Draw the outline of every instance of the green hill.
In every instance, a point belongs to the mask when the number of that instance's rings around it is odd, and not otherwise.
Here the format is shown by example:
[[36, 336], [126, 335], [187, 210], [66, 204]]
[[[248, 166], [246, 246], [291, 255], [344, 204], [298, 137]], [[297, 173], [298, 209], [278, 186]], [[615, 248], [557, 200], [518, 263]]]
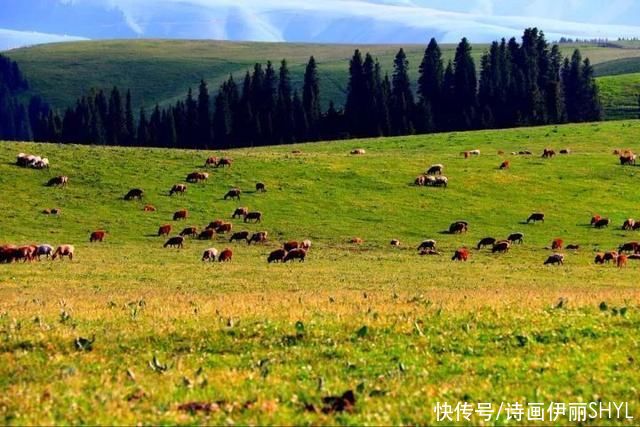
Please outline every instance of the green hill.
[[599, 85], [602, 103], [608, 119], [637, 118], [640, 116], [640, 108], [638, 98], [640, 95], [640, 73], [634, 74], [626, 74], [611, 76], [601, 77], [597, 79]]
[[594, 66], [594, 71], [596, 76], [611, 76], [636, 73], [640, 72], [640, 58], [636, 57], [632, 57], [630, 58], [626, 58], [599, 63]]
[[[118, 40], [63, 43], [43, 45], [9, 51], [8, 55], [19, 63], [32, 86], [34, 92], [41, 94], [55, 106], [61, 108], [70, 105], [90, 88], [109, 88], [114, 85], [123, 88], [131, 88], [135, 103], [151, 107], [156, 103], [165, 104], [184, 97], [189, 86], [195, 88], [202, 78], [207, 80], [212, 90], [216, 90], [220, 83], [232, 73], [240, 81], [255, 62], [271, 61], [277, 64], [283, 58], [288, 59], [294, 83], [300, 87], [305, 64], [310, 55], [314, 55], [319, 64], [324, 106], [332, 99], [341, 105], [345, 97], [349, 59], [356, 48], [370, 52], [382, 62], [384, 71], [392, 73], [392, 61], [400, 46], [388, 45], [343, 45], [167, 40]], [[603, 48], [591, 45], [569, 45], [561, 47], [568, 56], [577, 46], [594, 64], [630, 57], [640, 57], [640, 49]], [[419, 64], [427, 42], [424, 46], [414, 45], [404, 46], [409, 59], [412, 77], [415, 81]], [[455, 45], [442, 45], [443, 55], [447, 60], [453, 58]], [[477, 64], [487, 45], [473, 45]]]
[[[615, 249], [622, 242], [638, 240], [637, 232], [619, 229], [626, 217], [638, 217], [638, 167], [620, 166], [613, 148], [639, 149], [640, 121], [629, 121], [254, 148], [218, 153], [235, 159], [232, 168], [209, 170], [211, 177], [202, 184], [190, 184], [185, 196], [168, 197], [167, 189], [201, 166], [209, 152], [1, 142], [0, 146], [0, 243], [74, 243], [77, 252], [73, 260], [0, 264], [0, 424], [52, 424], [435, 424], [435, 402], [520, 402], [589, 402], [596, 400], [636, 403], [640, 373], [635, 364], [640, 303], [637, 260], [622, 268], [593, 265], [594, 251]], [[184, 226], [202, 227], [218, 217], [233, 222], [234, 230], [269, 231], [267, 244], [229, 243], [227, 234], [210, 241], [187, 239], [184, 249], [164, 249], [156, 231], [160, 224], [171, 223], [175, 234]], [[267, 264], [266, 256], [285, 241], [307, 239], [314, 241], [305, 263]], [[502, 238], [523, 231], [525, 240], [504, 255], [474, 248], [479, 239], [489, 236]], [[413, 186], [413, 179], [433, 163], [443, 163], [450, 184], [446, 189]], [[48, 156], [51, 170], [30, 170], [13, 165], [18, 151]], [[543, 266], [555, 237], [581, 248], [565, 252], [565, 266]], [[233, 248], [233, 262], [209, 264], [200, 260], [204, 248]], [[263, 223], [249, 224], [229, 217], [238, 205], [263, 212]], [[332, 406], [321, 399], [348, 391], [355, 391], [355, 405]], [[425, 238], [436, 239], [440, 256], [418, 256], [416, 246]], [[467, 263], [451, 262], [452, 251], [464, 245], [472, 249]], [[539, 154], [546, 147], [571, 149], [571, 154], [543, 160]], [[463, 219], [470, 223], [467, 234], [447, 234], [449, 223]], [[44, 187], [49, 177], [64, 174], [70, 176], [67, 188]], [[612, 219], [609, 228], [593, 229], [588, 221], [596, 213]], [[144, 200], [127, 202], [121, 198], [133, 186], [145, 190]], [[108, 233], [104, 243], [88, 243], [89, 232], [103, 227]], [[232, 185], [243, 189], [241, 202], [222, 199]], [[527, 224], [525, 220], [535, 210], [547, 214], [544, 223]], [[172, 221], [172, 213], [184, 207], [191, 212], [187, 221]], [[481, 149], [481, 156], [464, 159], [461, 150]], [[257, 180], [266, 183], [267, 193], [252, 192]], [[60, 216], [43, 215], [43, 208], [61, 208]], [[640, 407], [630, 404], [629, 415], [640, 418]], [[145, 203], [155, 204], [157, 212], [142, 212]], [[365, 148], [364, 156], [349, 155], [352, 148]], [[532, 150], [533, 156], [510, 155], [519, 150]], [[508, 170], [497, 169], [505, 158], [512, 163]], [[355, 236], [365, 239], [362, 245], [348, 243]], [[400, 239], [401, 247], [390, 247], [390, 239]]]

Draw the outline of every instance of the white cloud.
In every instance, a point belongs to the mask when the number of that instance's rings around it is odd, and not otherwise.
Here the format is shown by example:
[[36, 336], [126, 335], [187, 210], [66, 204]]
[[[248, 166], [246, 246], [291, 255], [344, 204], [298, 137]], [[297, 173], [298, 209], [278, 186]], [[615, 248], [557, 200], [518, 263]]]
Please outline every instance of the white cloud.
[[86, 38], [74, 36], [56, 34], [52, 34], [30, 31], [19, 31], [0, 28], [0, 51], [12, 49], [20, 47], [46, 43], [86, 40]]

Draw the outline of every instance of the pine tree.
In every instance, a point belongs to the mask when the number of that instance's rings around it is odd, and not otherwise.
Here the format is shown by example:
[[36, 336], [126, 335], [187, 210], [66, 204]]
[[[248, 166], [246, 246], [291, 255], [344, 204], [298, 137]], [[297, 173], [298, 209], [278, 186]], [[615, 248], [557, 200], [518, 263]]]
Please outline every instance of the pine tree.
[[131, 93], [128, 89], [126, 94], [125, 109], [125, 130], [124, 134], [125, 136], [124, 145], [134, 145], [135, 139], [135, 124], [132, 107]]
[[[183, 137], [181, 144], [181, 148], [191, 148], [196, 146], [198, 137], [198, 103], [194, 100], [192, 90], [193, 89], [189, 88], [185, 104], [185, 117]], [[156, 138], [155, 132], [159, 129], [159, 121], [160, 117], [158, 117], [158, 123], [154, 123], [154, 119], [155, 109], [150, 120], [150, 140], [153, 142]]]
[[302, 141], [307, 139], [309, 130], [308, 123], [305, 110], [303, 104], [302, 100], [299, 95], [296, 89], [293, 94], [292, 103], [294, 122], [294, 137], [296, 141]]
[[268, 60], [265, 73], [262, 90], [261, 101], [261, 125], [263, 141], [265, 144], [274, 143], [274, 120], [276, 101], [276, 93], [278, 82], [275, 71], [271, 62]]
[[345, 117], [348, 124], [348, 131], [351, 136], [358, 137], [368, 136], [367, 128], [369, 119], [366, 115], [367, 111], [363, 104], [363, 99], [365, 99], [366, 87], [363, 80], [363, 62], [360, 50], [356, 49], [350, 62], [349, 73], [349, 79], [347, 91], [347, 97], [345, 105]]
[[144, 107], [141, 107], [139, 114], [138, 126], [137, 131], [137, 140], [136, 142], [138, 146], [146, 147], [150, 145], [150, 140], [149, 133], [148, 124]]
[[276, 117], [276, 140], [281, 143], [289, 143], [293, 142], [294, 126], [293, 117], [291, 80], [286, 60], [283, 59], [280, 68], [277, 94]]
[[456, 127], [462, 129], [469, 129], [473, 128], [475, 124], [477, 103], [477, 82], [475, 65], [471, 53], [472, 49], [466, 38], [463, 38], [457, 47], [454, 60], [454, 99], [457, 115]]
[[307, 64], [305, 71], [303, 88], [302, 101], [308, 125], [310, 137], [316, 140], [318, 131], [317, 127], [321, 116], [319, 79], [317, 71], [317, 65], [313, 56], [311, 56]]
[[391, 105], [390, 111], [391, 121], [392, 133], [396, 135], [403, 135], [412, 134], [414, 130], [412, 119], [415, 109], [414, 100], [409, 78], [408, 73], [408, 61], [404, 51], [401, 47], [394, 60], [394, 70], [392, 78]]
[[[192, 145], [192, 147], [198, 147], [208, 149], [211, 147], [212, 139], [211, 135], [212, 131], [210, 107], [210, 101], [207, 83], [202, 79], [199, 86], [199, 92], [197, 106], [197, 140]], [[172, 114], [171, 118], [166, 120], [173, 123], [175, 133], [175, 123]]]
[[108, 145], [121, 145], [125, 127], [124, 111], [121, 98], [120, 93], [116, 86], [112, 90], [109, 101], [109, 105], [106, 132], [107, 141]]
[[441, 105], [441, 96], [444, 73], [444, 69], [440, 47], [434, 37], [429, 43], [426, 49], [421, 63], [419, 67], [419, 74], [417, 91], [419, 99], [419, 112], [416, 125], [423, 132], [437, 129], [439, 121], [437, 115]]

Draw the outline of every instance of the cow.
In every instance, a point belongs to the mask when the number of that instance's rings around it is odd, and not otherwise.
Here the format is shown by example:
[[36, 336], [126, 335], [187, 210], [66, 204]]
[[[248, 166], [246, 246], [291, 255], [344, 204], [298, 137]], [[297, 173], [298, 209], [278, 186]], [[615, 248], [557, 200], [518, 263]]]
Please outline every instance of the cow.
[[203, 230], [199, 233], [198, 238], [200, 240], [211, 240], [215, 234], [215, 230], [211, 229], [206, 229], [204, 230]]
[[487, 246], [492, 246], [495, 244], [496, 240], [495, 238], [491, 237], [487, 237], [482, 239], [478, 242], [477, 248], [478, 250]]
[[220, 262], [230, 262], [232, 259], [233, 253], [231, 249], [227, 248], [220, 253], [218, 260]]
[[632, 254], [626, 257], [629, 259], [630, 260], [640, 260], [640, 254]]
[[296, 259], [300, 262], [305, 262], [306, 252], [304, 249], [300, 248], [296, 248], [287, 252], [287, 253], [283, 260], [283, 263]]
[[614, 261], [617, 260], [618, 254], [619, 256], [618, 252], [614, 251], [608, 251], [610, 252], [605, 252], [603, 258], [604, 262], [609, 263], [610, 261]]
[[176, 236], [168, 239], [163, 246], [164, 248], [171, 247], [183, 248], [184, 246], [184, 237], [180, 236]]
[[426, 249], [436, 249], [436, 241], [432, 239], [428, 239], [423, 241], [422, 241], [420, 245], [417, 248], [418, 251]]
[[172, 229], [172, 226], [169, 224], [164, 224], [166, 225], [161, 225], [158, 230], [158, 236], [169, 235]]
[[231, 188], [224, 196], [224, 200], [227, 200], [228, 198], [240, 200], [240, 198], [241, 190], [237, 188]]
[[206, 229], [211, 229], [215, 230], [223, 224], [224, 224], [224, 221], [220, 219], [218, 219], [216, 220], [211, 222], [207, 225]]
[[571, 153], [571, 150], [569, 149], [562, 149], [558, 152], [561, 154], [565, 154], [566, 155]]
[[545, 148], [542, 155], [542, 158], [551, 158], [555, 156], [556, 154], [555, 150]]
[[257, 182], [255, 188], [256, 188], [256, 192], [266, 192], [266, 187], [264, 183], [260, 182]]
[[51, 245], [45, 244], [41, 244], [37, 246], [36, 254], [35, 254], [39, 261], [42, 255], [46, 256], [46, 258], [48, 258], [52, 255], [53, 251], [53, 247]]
[[17, 254], [16, 252], [18, 248], [14, 245], [3, 245], [1, 246], [0, 247], [0, 263], [9, 263], [13, 262]]
[[635, 165], [636, 163], [636, 157], [638, 157], [634, 154], [626, 154], [628, 155], [623, 155], [619, 157], [620, 163], [622, 165]]
[[130, 201], [131, 200], [136, 199], [141, 200], [143, 196], [144, 192], [140, 189], [139, 188], [135, 188], [130, 190], [129, 190], [127, 194], [124, 196], [124, 200]]
[[426, 175], [422, 175], [422, 176], [424, 179], [424, 186], [435, 186], [436, 184], [437, 178], [436, 176]]
[[510, 161], [508, 160], [506, 160], [502, 162], [499, 167], [500, 170], [507, 169], [510, 167]]
[[473, 149], [475, 150], [471, 150], [470, 149], [469, 154], [475, 156], [479, 156], [481, 153], [479, 149]]
[[506, 240], [507, 240], [513, 244], [513, 243], [517, 243], [522, 244], [523, 242], [523, 240], [524, 234], [520, 232], [518, 232], [510, 234]]
[[444, 167], [442, 164], [434, 164], [429, 167], [426, 173], [426, 175], [442, 175]]
[[33, 245], [25, 245], [18, 248], [14, 250], [14, 258], [16, 261], [23, 260], [23, 262], [32, 261], [36, 255], [37, 251], [37, 246]]
[[364, 155], [366, 153], [365, 149], [361, 149], [361, 148], [359, 149], [355, 149], [350, 152], [350, 154], [355, 155]]
[[363, 244], [363, 239], [358, 237], [354, 237], [350, 239], [349, 242], [350, 243], [354, 244], [359, 245]]
[[236, 240], [243, 240], [248, 241], [249, 237], [249, 231], [243, 231], [239, 232], [233, 233], [231, 237], [230, 238], [229, 242], [232, 242]]
[[535, 223], [536, 222], [540, 221], [544, 223], [544, 219], [545, 217], [544, 213], [540, 213], [539, 212], [535, 213], [532, 213], [529, 217], [526, 222], [529, 223], [532, 221]]
[[204, 261], [215, 262], [219, 252], [216, 248], [207, 248], [209, 249], [205, 249], [203, 253], [202, 259], [203, 263]]
[[233, 225], [234, 224], [228, 223], [223, 223], [220, 225], [215, 229], [216, 233], [222, 234], [227, 233], [232, 231]]
[[59, 215], [61, 213], [61, 209], [59, 208], [52, 208], [51, 211], [50, 211], [52, 215]]
[[565, 255], [556, 253], [548, 257], [544, 264], [545, 265], [553, 264], [558, 265], [563, 265], [564, 263], [564, 256]]
[[439, 253], [434, 249], [422, 249], [419, 253], [420, 256], [431, 255], [439, 255]]
[[618, 251], [619, 253], [626, 252], [630, 252], [635, 253], [640, 252], [640, 243], [633, 241], [635, 242], [631, 242], [625, 243], [619, 246]]
[[182, 195], [186, 192], [187, 188], [188, 187], [184, 184], [174, 184], [171, 189], [170, 188], [169, 195], [171, 196], [174, 194], [178, 194]]
[[603, 218], [599, 215], [593, 215], [590, 222], [590, 225], [594, 225]]
[[251, 238], [247, 240], [247, 244], [249, 245], [253, 242], [258, 243], [262, 243], [266, 242], [268, 234], [266, 231], [261, 231], [252, 234]]
[[189, 227], [187, 227], [182, 230], [179, 234], [179, 235], [184, 237], [189, 236], [193, 237], [197, 235], [197, 228], [193, 226]]
[[175, 221], [182, 220], [186, 220], [188, 217], [188, 211], [185, 209], [181, 209], [183, 210], [176, 211], [173, 215], [173, 220]]
[[462, 154], [465, 159], [469, 157], [471, 155], [469, 151], [464, 151], [460, 153]]
[[232, 218], [241, 217], [243, 217], [249, 213], [247, 212], [249, 212], [247, 207], [239, 207], [238, 209], [237, 207], [232, 215]]
[[99, 230], [92, 232], [90, 236], [90, 242], [102, 242], [106, 234], [107, 233], [103, 230]]
[[449, 229], [449, 233], [452, 234], [458, 234], [463, 233], [468, 231], [468, 225], [466, 222], [458, 221], [460, 222], [455, 222], [450, 225]]
[[633, 230], [636, 222], [634, 219], [630, 218], [629, 218], [625, 220], [622, 226], [622, 229], [625, 230]]
[[269, 263], [276, 262], [283, 262], [288, 252], [284, 249], [276, 249], [270, 253], [267, 259], [268, 264]]
[[400, 245], [400, 241], [397, 239], [393, 239], [390, 241], [390, 245], [395, 247], [399, 247]]
[[221, 167], [225, 168], [224, 167], [226, 166], [230, 168], [232, 165], [232, 159], [228, 158], [220, 158], [216, 165], [216, 168]]
[[626, 255], [620, 254], [617, 259], [616, 262], [617, 267], [620, 268], [626, 266], [628, 257]]
[[467, 248], [463, 247], [456, 250], [452, 258], [452, 261], [459, 261], [463, 262], [468, 260], [470, 254]]
[[568, 250], [579, 250], [580, 246], [581, 245], [575, 244], [570, 244], [566, 246], [567, 251]]
[[143, 207], [143, 211], [148, 212], [155, 212], [156, 210], [156, 208], [152, 205], [148, 204]]
[[249, 212], [244, 215], [244, 222], [254, 221], [256, 223], [261, 222], [262, 214], [262, 213], [258, 211], [253, 211], [255, 212]]
[[188, 174], [185, 180], [191, 183], [195, 183], [206, 180], [209, 178], [209, 174], [205, 172], [191, 172], [193, 173]]
[[595, 257], [594, 262], [596, 264], [604, 264], [605, 262], [605, 258], [604, 260], [605, 254], [603, 253], [597, 253]]
[[55, 260], [59, 255], [61, 262], [63, 258], [66, 255], [70, 261], [73, 260], [74, 254], [74, 245], [65, 244], [63, 245], [58, 246], [52, 255], [52, 260]]
[[602, 218], [595, 223], [594, 222], [594, 227], [598, 229], [605, 228], [603, 227], [608, 227], [610, 223], [610, 219], [608, 218]]
[[211, 156], [206, 159], [203, 167], [214, 166], [216, 166], [218, 162], [218, 158], [214, 156]]
[[563, 240], [559, 238], [557, 238], [552, 241], [551, 249], [554, 250], [558, 250], [563, 248], [564, 244]]
[[299, 248], [300, 244], [296, 241], [288, 241], [283, 244], [283, 248], [287, 251], [291, 251], [291, 250]]
[[438, 176], [433, 183], [433, 186], [447, 188], [448, 184], [448, 178], [445, 176]]
[[306, 239], [302, 241], [300, 247], [308, 251], [312, 245], [312, 244], [311, 240], [307, 239]]
[[424, 175], [419, 175], [414, 181], [414, 185], [419, 186], [425, 186], [426, 182], [426, 176]]
[[511, 246], [511, 243], [507, 240], [500, 240], [502, 241], [497, 241], [492, 247], [492, 253], [500, 252], [501, 253], [507, 253]]
[[632, 229], [635, 231], [635, 230], [640, 229], [640, 221], [636, 221]]
[[66, 187], [68, 183], [68, 177], [66, 176], [59, 176], [51, 178], [47, 183], [46, 186], [50, 186], [49, 187], [53, 186]]

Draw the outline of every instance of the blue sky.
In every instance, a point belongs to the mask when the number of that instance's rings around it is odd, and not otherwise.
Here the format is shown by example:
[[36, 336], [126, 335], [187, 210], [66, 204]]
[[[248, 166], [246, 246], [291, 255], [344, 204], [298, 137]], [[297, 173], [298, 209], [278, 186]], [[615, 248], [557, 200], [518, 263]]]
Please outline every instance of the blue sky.
[[133, 38], [139, 37], [213, 39], [270, 41], [296, 41], [346, 43], [423, 43], [433, 36], [441, 42], [454, 42], [465, 35], [475, 42], [485, 42], [500, 38], [520, 35], [524, 27], [535, 26], [543, 29], [551, 40], [561, 36], [610, 38], [640, 36], [640, 1], [632, 0], [321, 0], [302, 0], [0, 0], [0, 50], [40, 42], [76, 39]]

